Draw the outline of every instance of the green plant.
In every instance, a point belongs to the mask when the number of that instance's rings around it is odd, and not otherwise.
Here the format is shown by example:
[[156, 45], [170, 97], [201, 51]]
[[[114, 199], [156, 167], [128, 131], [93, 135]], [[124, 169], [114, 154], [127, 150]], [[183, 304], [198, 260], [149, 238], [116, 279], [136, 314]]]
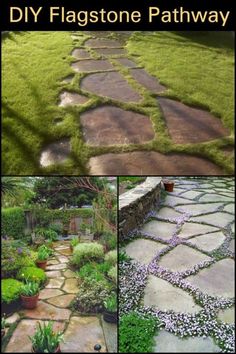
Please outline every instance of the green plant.
[[39, 290], [39, 284], [37, 282], [27, 281], [26, 279], [26, 284], [22, 285], [21, 291], [21, 295], [26, 296], [30, 296], [28, 297], [38, 294]]
[[108, 250], [112, 250], [116, 248], [117, 246], [117, 237], [115, 233], [109, 232], [104, 232], [101, 237], [100, 240], [100, 241]]
[[83, 243], [76, 245], [73, 252], [72, 262], [75, 266], [80, 267], [86, 263], [87, 262], [96, 261], [100, 261], [103, 259], [104, 255], [104, 251], [102, 245], [101, 245], [97, 243]]
[[73, 248], [74, 247], [79, 243], [79, 239], [77, 238], [73, 238], [72, 240], [71, 238], [70, 244]]
[[42, 246], [38, 247], [38, 252], [41, 251], [39, 252], [43, 251], [47, 252], [49, 256], [53, 255], [54, 251], [53, 249], [44, 244], [45, 245], [40, 245]]
[[5, 329], [6, 325], [6, 320], [4, 316], [1, 318], [1, 329]]
[[14, 207], [12, 208], [8, 208], [2, 209], [2, 214], [1, 218], [2, 224], [1, 231], [1, 235], [6, 236], [10, 236], [16, 239], [22, 239], [24, 238], [25, 218], [24, 212], [22, 208], [18, 207]]
[[116, 312], [117, 310], [117, 295], [116, 293], [112, 293], [111, 295], [104, 300], [104, 306], [106, 310], [112, 312]]
[[42, 237], [47, 240], [54, 241], [56, 241], [58, 239], [58, 235], [57, 232], [50, 228], [49, 228], [37, 227], [39, 228], [35, 228], [34, 230], [36, 234], [36, 237]]
[[157, 327], [156, 319], [150, 316], [146, 315], [141, 316], [135, 313], [136, 312], [132, 312], [124, 315], [120, 318], [119, 334], [120, 334], [119, 340], [120, 346], [120, 352], [127, 353], [145, 353], [152, 352], [154, 343], [153, 340]]
[[44, 261], [48, 259], [49, 258], [49, 254], [48, 253], [45, 249], [42, 249], [38, 251], [38, 260], [40, 261]]
[[105, 261], [112, 265], [118, 264], [117, 263], [117, 250], [112, 250], [110, 251], [106, 254], [104, 260], [105, 258]]
[[62, 233], [63, 229], [62, 224], [56, 223], [51, 223], [49, 226], [50, 229], [57, 233], [57, 235], [63, 234]]
[[17, 275], [17, 279], [23, 280], [24, 282], [29, 281], [36, 282], [40, 284], [40, 285], [44, 283], [45, 282], [47, 277], [46, 276], [45, 272], [41, 269], [36, 267], [25, 267], [21, 269], [20, 270]]
[[125, 251], [123, 251], [119, 253], [119, 257], [117, 258], [119, 258], [119, 262], [125, 262], [130, 261], [131, 258], [127, 255]]
[[63, 339], [63, 335], [62, 332], [57, 332], [57, 333], [53, 331], [53, 323], [51, 322], [46, 323], [42, 325], [39, 323], [34, 335], [29, 337], [32, 343], [32, 345], [34, 352], [39, 353], [53, 353], [58, 347], [60, 343]]
[[87, 279], [89, 278], [95, 281], [99, 281], [104, 280], [104, 276], [102, 272], [98, 270], [98, 264], [94, 263], [88, 263], [86, 264], [80, 268], [80, 270], [78, 273], [79, 276], [81, 280]]
[[22, 282], [19, 281], [14, 279], [2, 279], [1, 282], [1, 286], [2, 290], [1, 295], [1, 302], [8, 304], [15, 301], [19, 299], [22, 285], [23, 285]]
[[117, 264], [111, 268], [108, 272], [108, 276], [111, 278], [114, 283], [117, 283], [117, 274], [118, 270], [117, 268]]

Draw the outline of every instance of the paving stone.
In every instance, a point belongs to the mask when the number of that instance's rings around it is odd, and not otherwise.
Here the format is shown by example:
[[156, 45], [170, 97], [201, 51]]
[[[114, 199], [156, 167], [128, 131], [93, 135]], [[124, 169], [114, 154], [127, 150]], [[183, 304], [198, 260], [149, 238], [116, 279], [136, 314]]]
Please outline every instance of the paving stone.
[[105, 56], [122, 55], [126, 55], [127, 53], [127, 51], [125, 49], [121, 48], [97, 48], [99, 49], [94, 49], [94, 50], [97, 54]]
[[60, 101], [59, 106], [62, 107], [71, 106], [81, 104], [83, 104], [89, 101], [89, 100], [90, 99], [85, 96], [75, 93], [64, 91], [60, 94]]
[[224, 205], [221, 203], [209, 203], [200, 204], [198, 203], [194, 205], [178, 205], [178, 210], [180, 210], [184, 212], [188, 212], [192, 215], [196, 215], [203, 214], [209, 212], [213, 212], [215, 211], [220, 207]]
[[137, 67], [137, 64], [133, 61], [127, 58], [117, 58], [116, 61], [118, 62], [122, 65], [126, 67], [131, 68]]
[[221, 310], [219, 311], [218, 316], [217, 316], [219, 320], [229, 324], [234, 324], [235, 322], [235, 308], [234, 306], [232, 307], [227, 309]]
[[68, 263], [69, 261], [68, 257], [63, 256], [59, 256], [57, 257], [60, 263]]
[[72, 252], [69, 248], [61, 250], [58, 251], [60, 255], [69, 256], [73, 253]]
[[172, 237], [176, 230], [176, 224], [168, 223], [170, 222], [151, 220], [153, 221], [147, 222], [149, 223], [144, 224], [141, 230], [142, 233], [146, 233], [152, 236], [156, 237], [156, 236], [160, 237], [165, 240], [169, 240]]
[[109, 353], [118, 353], [117, 348], [117, 334], [118, 330], [117, 329], [117, 325], [112, 323], [108, 323], [102, 319], [102, 325], [105, 338], [105, 340], [108, 354]]
[[69, 306], [71, 302], [75, 297], [76, 296], [72, 294], [68, 294], [66, 295], [62, 295], [51, 298], [48, 300], [46, 301], [49, 303], [53, 305], [61, 308], [65, 308], [69, 307]]
[[208, 112], [198, 109], [189, 107], [180, 102], [172, 100], [165, 98], [157, 98], [160, 105], [168, 127], [169, 133], [174, 143], [179, 144], [192, 143], [196, 143], [203, 142], [223, 137], [229, 135], [229, 130], [222, 125], [221, 120], [215, 117]]
[[6, 324], [11, 325], [18, 321], [20, 318], [19, 314], [17, 313], [15, 313], [10, 316], [6, 318]]
[[[175, 206], [181, 204], [187, 204], [187, 205], [191, 204], [191, 208], [192, 206], [192, 201], [187, 199], [185, 199], [180, 196], [178, 196], [178, 197], [171, 194], [172, 195], [167, 195], [164, 202], [164, 205], [168, 205]], [[188, 205], [189, 211], [190, 209], [190, 208]]]
[[102, 329], [98, 318], [94, 316], [84, 317], [78, 317], [75, 316], [71, 317], [70, 322], [64, 334], [64, 338], [65, 342], [60, 345], [62, 352], [73, 353], [73, 352], [80, 353], [84, 353], [94, 352], [94, 344], [100, 344], [102, 348], [101, 347], [101, 352], [106, 352], [106, 346], [104, 338]]
[[52, 143], [46, 146], [42, 151], [40, 157], [40, 164], [42, 167], [46, 167], [51, 165], [65, 162], [67, 158], [68, 159], [71, 149], [70, 143], [69, 139], [63, 139], [56, 142]]
[[55, 265], [59, 263], [56, 259], [52, 259], [47, 261], [47, 265]]
[[71, 83], [74, 77], [74, 75], [69, 75], [63, 79], [62, 83]]
[[235, 252], [235, 241], [236, 240], [232, 239], [229, 244], [229, 250], [233, 252]]
[[80, 119], [83, 130], [84, 137], [87, 144], [95, 146], [105, 145], [126, 144], [132, 143], [137, 144], [144, 143], [153, 139], [154, 137], [154, 133], [150, 119], [146, 116], [141, 114], [130, 111], [127, 111], [117, 107], [111, 106], [102, 106], [85, 112], [81, 114]]
[[197, 235], [204, 234], [216, 231], [218, 231], [218, 228], [216, 227], [194, 223], [188, 222], [183, 225], [179, 234], [178, 235], [179, 237], [184, 238], [191, 236]]
[[152, 151], [134, 151], [136, 152], [120, 153], [118, 154], [110, 153], [90, 158], [88, 166], [91, 175], [166, 175], [185, 174], [183, 175], [195, 174], [202, 175], [223, 174], [223, 171], [218, 167], [209, 161], [202, 158], [183, 154], [170, 154], [166, 155]]
[[231, 203], [233, 204], [229, 204], [224, 207], [224, 211], [234, 214], [235, 214], [235, 204]]
[[214, 264], [207, 268], [203, 269], [195, 275], [190, 276], [185, 279], [196, 287], [197, 287], [203, 292], [208, 294], [208, 295], [228, 297], [234, 297], [234, 261], [231, 259], [223, 259]]
[[204, 195], [205, 196], [200, 197], [199, 201], [202, 202], [232, 202], [233, 200], [233, 195], [232, 198], [225, 196], [224, 196], [217, 194], [210, 194], [208, 193]]
[[87, 72], [104, 71], [114, 69], [113, 65], [107, 60], [95, 59], [88, 59], [90, 60], [85, 60], [79, 61], [75, 63], [72, 63], [71, 67], [77, 72]]
[[223, 228], [225, 228], [228, 224], [234, 220], [234, 215], [223, 212], [216, 212], [211, 214], [193, 217], [189, 220], [196, 222], [202, 222], [216, 226]]
[[73, 294], [78, 292], [78, 280], [75, 278], [69, 278], [65, 280], [65, 283], [62, 289], [66, 292], [68, 293], [72, 293]]
[[52, 288], [46, 288], [42, 290], [41, 290], [39, 294], [39, 299], [43, 299], [42, 300], [51, 298], [52, 297], [58, 296], [63, 294], [63, 292], [61, 290]]
[[192, 191], [188, 191], [181, 194], [181, 196], [185, 197], [183, 198], [192, 199], [190, 200], [197, 198], [202, 194], [203, 194], [202, 192], [191, 190]]
[[45, 269], [50, 270], [59, 270], [66, 269], [67, 265], [66, 267], [66, 264], [59, 264], [55, 265], [47, 266], [47, 268]]
[[76, 274], [70, 270], [66, 270], [63, 274], [66, 278], [72, 278], [76, 277]]
[[82, 80], [81, 84], [81, 88], [85, 90], [93, 93], [97, 95], [107, 97], [125, 102], [138, 102], [142, 99], [140, 95], [132, 89], [128, 83], [125, 79], [120, 73], [116, 72], [106, 72], [108, 73], [103, 73], [89, 74]]
[[190, 337], [182, 339], [169, 332], [162, 330], [158, 335], [154, 337], [155, 345], [153, 352], [156, 353], [204, 353], [202, 352], [210, 353], [214, 353], [220, 352], [220, 348], [215, 344], [214, 340], [210, 337], [202, 338], [204, 337]]
[[157, 212], [157, 216], [165, 219], [172, 219], [177, 218], [182, 215], [182, 214], [175, 210], [171, 208], [167, 207], [163, 207]]
[[197, 264], [201, 262], [211, 260], [211, 257], [209, 257], [202, 253], [196, 250], [184, 245], [179, 245], [163, 256], [161, 258], [159, 262], [159, 265], [171, 270], [172, 271], [176, 272], [177, 271], [184, 271], [193, 267]]
[[49, 320], [60, 320], [60, 321], [69, 319], [71, 312], [70, 310], [66, 309], [61, 309], [54, 307], [54, 306], [42, 301], [39, 301], [36, 308], [29, 310], [30, 309], [24, 310], [22, 310], [23, 313], [25, 317], [36, 319]]
[[59, 271], [46, 271], [45, 273], [47, 277], [52, 278], [61, 277], [61, 272]]
[[162, 279], [156, 277], [152, 275], [149, 275], [146, 287], [144, 293], [144, 306], [153, 306], [161, 310], [172, 310], [178, 312], [195, 313], [201, 310], [200, 306], [196, 305], [192, 297], [188, 293], [183, 290], [179, 288], [175, 287], [168, 282]]
[[[36, 329], [39, 321], [42, 325], [44, 321], [41, 321], [24, 319], [20, 321], [20, 322], [17, 326], [5, 350], [5, 352], [14, 353], [29, 353], [31, 352], [32, 344], [28, 336], [32, 336], [34, 333]], [[53, 328], [55, 332], [64, 330], [65, 324], [60, 322], [54, 322], [53, 327]]]
[[50, 289], [51, 287], [51, 289], [56, 288], [60, 288], [63, 284], [65, 279], [62, 277], [58, 277], [50, 279], [48, 285], [47, 283], [46, 288]]
[[105, 38], [106, 39], [90, 39], [85, 42], [85, 46], [87, 46], [91, 48], [98, 48], [105, 47], [118, 48], [122, 46], [120, 42], [119, 41]]
[[195, 245], [201, 249], [205, 251], [210, 252], [217, 248], [221, 246], [225, 239], [225, 238], [224, 234], [220, 231], [219, 232], [211, 233], [204, 235], [198, 236], [190, 239], [191, 244]]
[[60, 251], [60, 250], [64, 250], [69, 248], [69, 246], [64, 244], [62, 244], [60, 245], [56, 247], [55, 246], [55, 250]]
[[149, 264], [155, 256], [159, 251], [165, 248], [165, 245], [161, 244], [161, 243], [149, 240], [143, 239], [136, 239], [128, 244], [125, 248], [125, 252], [128, 253], [126, 254], [135, 260], [143, 264]]
[[77, 59], [86, 59], [90, 58], [90, 53], [84, 49], [79, 48], [75, 48], [72, 52], [72, 56], [76, 58]]
[[232, 223], [231, 226], [231, 232], [234, 233], [235, 231], [235, 223]]
[[148, 74], [145, 69], [141, 69], [137, 68], [139, 69], [130, 69], [130, 73], [135, 80], [140, 84], [149, 90], [155, 93], [159, 93], [165, 91], [166, 89], [166, 87], [160, 84], [158, 80], [154, 77]]

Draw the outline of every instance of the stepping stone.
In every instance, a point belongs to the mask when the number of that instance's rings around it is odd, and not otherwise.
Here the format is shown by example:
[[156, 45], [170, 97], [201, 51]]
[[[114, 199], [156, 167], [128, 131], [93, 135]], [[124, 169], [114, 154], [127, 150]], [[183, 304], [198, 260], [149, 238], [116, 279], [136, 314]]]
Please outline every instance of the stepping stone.
[[176, 230], [176, 224], [168, 223], [170, 222], [151, 220], [153, 221], [147, 222], [149, 223], [144, 224], [140, 231], [145, 234], [147, 234], [151, 236], [158, 237], [162, 238], [163, 240], [167, 240], [171, 239]]
[[60, 251], [60, 250], [64, 250], [69, 248], [69, 246], [63, 244], [57, 247], [55, 247], [55, 250]]
[[182, 214], [175, 210], [171, 208], [167, 207], [163, 207], [157, 212], [157, 216], [161, 218], [168, 219], [172, 219], [180, 217]]
[[54, 306], [42, 301], [39, 301], [37, 306], [35, 309], [31, 309], [23, 310], [22, 311], [25, 317], [36, 319], [53, 320], [57, 320], [61, 321], [65, 320], [69, 320], [71, 312], [71, 311], [67, 309], [60, 309]]
[[137, 64], [131, 60], [127, 58], [119, 58], [115, 60], [120, 63], [122, 65], [129, 68], [133, 68], [137, 67]]
[[47, 265], [55, 265], [59, 263], [56, 259], [52, 259], [52, 260], [47, 261]]
[[203, 269], [195, 275], [190, 276], [185, 279], [196, 287], [200, 289], [203, 293], [207, 293], [209, 295], [218, 296], [222, 296], [228, 298], [234, 297], [234, 261], [231, 259], [223, 259], [205, 269]]
[[71, 55], [77, 59], [83, 59], [87, 58], [86, 59], [90, 58], [90, 53], [85, 50], [86, 49], [75, 48], [72, 52], [72, 54]]
[[75, 278], [76, 276], [76, 274], [70, 270], [67, 270], [63, 273], [64, 277], [69, 278]]
[[60, 263], [68, 263], [69, 261], [70, 260], [66, 257], [64, 256], [59, 256], [57, 257]]
[[59, 270], [66, 269], [67, 265], [65, 264], [59, 264], [55, 265], [47, 266], [47, 268], [45, 269], [50, 270]]
[[46, 271], [45, 273], [48, 278], [54, 278], [61, 277], [61, 272], [59, 271]]
[[82, 80], [81, 85], [82, 89], [93, 93], [99, 96], [103, 96], [124, 102], [139, 102], [142, 98], [138, 93], [133, 90], [125, 79], [120, 73], [116, 72], [106, 72], [108, 73], [103, 73], [89, 74]]
[[177, 235], [181, 238], [184, 238], [196, 235], [199, 235], [208, 233], [216, 231], [218, 231], [218, 228], [211, 226], [188, 222], [183, 225], [179, 234]]
[[189, 212], [192, 215], [196, 215], [213, 212], [223, 205], [222, 203], [213, 203], [207, 204], [203, 203], [205, 204], [186, 205], [178, 205], [178, 210], [185, 212]]
[[235, 240], [234, 239], [230, 241], [229, 246], [229, 250], [234, 253], [235, 251]]
[[63, 308], [67, 308], [75, 297], [75, 295], [69, 294], [65, 295], [62, 295], [51, 298], [48, 300], [46, 301], [49, 303], [57, 307]]
[[134, 260], [139, 262], [143, 264], [149, 264], [152, 260], [157, 254], [160, 251], [165, 248], [165, 245], [161, 244], [161, 243], [149, 240], [143, 239], [138, 239], [131, 242], [125, 247], [125, 251], [129, 257], [133, 258]]
[[228, 324], [234, 324], [235, 322], [235, 308], [233, 305], [233, 307], [222, 310], [220, 310], [217, 317], [219, 320], [224, 322]]
[[71, 83], [74, 77], [74, 75], [69, 75], [63, 79], [62, 83]]
[[221, 246], [225, 239], [225, 238], [224, 234], [220, 231], [219, 232], [211, 233], [204, 235], [195, 237], [190, 239], [189, 242], [194, 245], [195, 245], [204, 251], [209, 252], [214, 251], [212, 250], [216, 249]]
[[102, 348], [101, 347], [101, 352], [106, 352], [106, 346], [104, 338], [102, 329], [98, 318], [94, 316], [85, 317], [81, 317], [73, 316], [70, 320], [69, 324], [64, 334], [64, 343], [62, 342], [60, 346], [62, 352], [73, 353], [94, 353], [94, 344], [100, 344]]
[[63, 294], [63, 292], [57, 289], [46, 288], [42, 290], [41, 290], [39, 294], [39, 299], [44, 300], [44, 299], [48, 299], [52, 297], [58, 296]]
[[85, 96], [75, 93], [65, 91], [60, 94], [60, 101], [59, 105], [60, 107], [64, 107], [76, 105], [83, 104], [89, 101], [89, 100], [90, 99]]
[[184, 198], [191, 199], [191, 200], [197, 198], [204, 193], [202, 192], [200, 192], [192, 190], [190, 191], [188, 191], [181, 194], [181, 198], [183, 196]]
[[97, 48], [99, 49], [94, 49], [94, 50], [97, 54], [105, 56], [120, 55], [127, 55], [127, 51], [125, 49], [121, 48]]
[[178, 197], [171, 194], [170, 194], [166, 196], [164, 203], [164, 205], [168, 205], [175, 206], [180, 204], [184, 204], [188, 206], [188, 207], [190, 211], [190, 207], [189, 205], [190, 203], [192, 208], [192, 205], [193, 201], [186, 199], [185, 199], [180, 196]]
[[117, 107], [111, 106], [103, 106], [88, 111], [81, 114], [80, 119], [83, 128], [83, 132], [86, 143], [93, 146], [123, 144], [131, 144], [129, 143], [137, 144], [144, 143], [153, 139], [154, 137], [154, 133], [150, 119], [147, 116], [137, 113], [131, 111], [127, 111]]
[[[166, 155], [152, 151], [134, 151], [136, 152], [121, 153], [117, 154], [113, 153], [109, 153], [90, 158], [88, 165], [91, 175], [151, 175], [184, 175], [195, 174], [202, 175], [223, 174], [222, 170], [211, 162], [203, 158], [182, 154], [173, 153]], [[103, 92], [102, 84], [99, 82], [98, 90]]]
[[160, 84], [156, 78], [148, 74], [144, 69], [138, 69], [140, 68], [136, 69], [132, 69], [131, 68], [130, 73], [135, 80], [141, 85], [142, 85], [147, 89], [155, 93], [159, 93], [165, 91], [166, 89], [166, 87]]
[[204, 261], [208, 261], [212, 259], [209, 257], [202, 253], [196, 250], [184, 245], [179, 245], [163, 256], [161, 258], [159, 262], [159, 265], [164, 267], [174, 272], [180, 272], [184, 271], [193, 267], [197, 264]]
[[108, 354], [109, 353], [118, 353], [117, 348], [117, 329], [117, 325], [112, 323], [108, 323], [102, 319], [102, 326], [105, 338], [105, 340]]
[[196, 305], [191, 295], [190, 295], [185, 291], [179, 288], [175, 287], [168, 282], [162, 279], [156, 277], [150, 274], [148, 278], [147, 284], [144, 291], [144, 306], [153, 306], [161, 310], [172, 310], [178, 312], [195, 313], [201, 310], [200, 306]]
[[170, 135], [174, 143], [178, 144], [193, 143], [198, 143], [216, 139], [229, 135], [229, 130], [224, 127], [221, 122], [219, 118], [214, 117], [213, 115], [208, 112], [198, 109], [189, 107], [182, 103], [172, 100], [165, 98], [157, 98], [163, 112], [164, 117], [166, 121]]
[[[5, 350], [5, 352], [14, 353], [29, 353], [31, 352], [32, 344], [28, 336], [32, 336], [35, 332], [36, 329], [39, 321], [42, 325], [44, 321], [32, 320], [26, 319], [22, 319], [15, 329]], [[64, 330], [65, 324], [60, 322], [54, 322], [53, 324], [53, 328], [55, 332]]]
[[63, 139], [59, 141], [48, 145], [42, 150], [40, 158], [40, 164], [42, 167], [46, 167], [51, 165], [65, 162], [68, 158], [71, 150], [70, 141], [69, 139]]
[[47, 283], [46, 288], [50, 289], [51, 287], [51, 289], [54, 288], [61, 288], [61, 287], [63, 284], [65, 279], [62, 277], [58, 277], [56, 278], [50, 279], [48, 285]]
[[85, 45], [91, 48], [97, 48], [106, 47], [117, 48], [122, 47], [121, 43], [119, 41], [110, 39], [90, 39], [85, 42]]
[[232, 195], [232, 198], [225, 196], [217, 194], [212, 194], [208, 193], [208, 194], [203, 195], [205, 196], [200, 197], [199, 201], [202, 202], [230, 202], [235, 201], [232, 199], [234, 199]]
[[220, 227], [220, 228], [224, 228], [230, 223], [234, 220], [234, 215], [223, 212], [216, 212], [211, 214], [194, 217], [191, 218], [191, 221], [198, 222], [205, 222], [203, 223], [209, 224]]
[[63, 250], [57, 251], [61, 254], [59, 255], [70, 256], [72, 253], [72, 251], [68, 248]]
[[214, 340], [210, 337], [202, 338], [204, 337], [190, 337], [182, 339], [173, 334], [166, 331], [162, 330], [158, 335], [154, 337], [155, 344], [154, 346], [153, 353], [204, 353], [202, 352], [211, 353], [216, 353], [221, 352], [220, 348], [215, 344]]
[[224, 211], [234, 214], [235, 214], [235, 204], [231, 203], [233, 204], [228, 204], [228, 205], [224, 207]]
[[77, 72], [87, 72], [104, 71], [114, 69], [113, 65], [107, 60], [94, 59], [90, 59], [88, 60], [84, 60], [74, 63], [71, 65], [73, 69]]
[[65, 283], [62, 289], [64, 289], [62, 290], [68, 293], [76, 294], [78, 291], [78, 282], [77, 278], [70, 278], [65, 280]]
[[14, 314], [6, 318], [6, 324], [11, 325], [18, 321], [20, 318], [19, 314], [18, 313], [14, 313]]

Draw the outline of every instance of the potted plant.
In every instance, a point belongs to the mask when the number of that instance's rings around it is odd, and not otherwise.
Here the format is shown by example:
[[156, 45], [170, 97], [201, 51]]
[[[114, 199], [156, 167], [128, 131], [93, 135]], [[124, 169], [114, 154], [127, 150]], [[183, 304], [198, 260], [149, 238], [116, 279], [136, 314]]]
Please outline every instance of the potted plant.
[[38, 254], [37, 258], [36, 263], [38, 267], [44, 270], [46, 269], [47, 261], [48, 257], [49, 259], [49, 254], [47, 249], [44, 247], [40, 247], [38, 250]]
[[109, 323], [117, 323], [117, 295], [116, 293], [112, 293], [104, 302], [104, 306], [105, 310], [103, 314], [103, 320]]
[[1, 319], [1, 338], [3, 338], [6, 332], [5, 327], [6, 329], [6, 320], [3, 316]]
[[70, 248], [72, 252], [73, 250], [73, 248], [79, 243], [79, 239], [78, 238], [75, 238], [71, 239], [70, 244]]
[[53, 331], [53, 324], [51, 321], [46, 324], [45, 322], [42, 326], [39, 322], [34, 335], [29, 337], [32, 343], [32, 352], [35, 353], [59, 353], [61, 352], [60, 347], [60, 343], [63, 339], [63, 337], [62, 332], [57, 332], [57, 333]]
[[23, 285], [21, 289], [21, 299], [23, 307], [27, 309], [32, 309], [36, 307], [37, 305], [39, 294], [39, 287], [38, 283], [34, 282], [26, 281], [26, 284]]
[[173, 192], [174, 184], [174, 182], [170, 180], [163, 180], [164, 187], [166, 191], [171, 192]]

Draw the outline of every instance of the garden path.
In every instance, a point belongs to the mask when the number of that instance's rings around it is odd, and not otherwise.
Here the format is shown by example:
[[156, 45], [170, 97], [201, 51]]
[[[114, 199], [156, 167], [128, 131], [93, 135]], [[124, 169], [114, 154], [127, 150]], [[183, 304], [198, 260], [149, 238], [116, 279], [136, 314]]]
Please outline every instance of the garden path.
[[48, 282], [45, 288], [40, 291], [39, 299], [40, 299], [36, 308], [31, 310], [23, 310], [19, 312], [20, 317], [13, 315], [18, 322], [11, 338], [6, 348], [5, 352], [31, 352], [31, 343], [28, 337], [34, 333], [37, 322], [50, 320], [54, 321], [54, 328], [64, 332], [64, 339], [65, 343], [61, 343], [61, 352], [75, 352], [79, 353], [86, 352], [93, 352], [95, 343], [102, 346], [101, 352], [116, 352], [115, 343], [116, 326], [106, 324], [97, 316], [81, 316], [77, 313], [70, 310], [69, 306], [71, 302], [75, 297], [78, 290], [78, 283], [75, 273], [68, 268], [68, 264], [71, 253], [69, 245], [69, 241], [60, 241], [54, 243], [54, 248], [55, 252], [48, 262], [46, 270], [46, 274], [48, 278]]
[[[138, 291], [136, 282], [136, 296], [140, 291], [140, 300], [146, 309], [141, 306], [143, 312], [151, 307], [165, 323], [164, 328], [155, 339], [156, 344], [154, 352], [219, 352], [220, 348], [216, 344], [212, 337], [220, 337], [228, 352], [234, 352], [234, 276], [234, 257], [235, 253], [234, 232], [235, 205], [234, 194], [234, 178], [211, 178], [197, 179], [177, 178], [173, 193], [168, 193], [160, 208], [151, 212], [151, 218], [136, 233], [140, 236], [126, 245], [126, 252], [132, 259], [142, 275], [140, 283], [140, 273], [137, 278], [141, 285]], [[185, 335], [191, 335], [186, 340], [180, 340]]]
[[[135, 58], [129, 56], [124, 44], [116, 39], [110, 39], [107, 32], [100, 33], [90, 32], [91, 38], [85, 41], [82, 47], [75, 44], [72, 54], [75, 60], [70, 67], [77, 73], [66, 78], [63, 83], [69, 86], [61, 93], [59, 105], [64, 108], [87, 103], [97, 97], [103, 103], [94, 108], [89, 108], [80, 114], [80, 124], [85, 144], [94, 151], [87, 166], [91, 174], [108, 175], [133, 174], [180, 174], [195, 174], [197, 165], [198, 174], [223, 174], [221, 168], [205, 158], [187, 154], [172, 151], [167, 158], [163, 153], [153, 150], [149, 151], [151, 142], [158, 137], [154, 127], [157, 123], [145, 113], [142, 106], [146, 96], [155, 101], [149, 104], [150, 108], [160, 107], [171, 143], [176, 144], [192, 144], [209, 142], [229, 135], [229, 130], [225, 129], [220, 120], [205, 110], [190, 107], [180, 102], [168, 98], [168, 89], [135, 62]], [[64, 162], [69, 155], [71, 147], [69, 139], [62, 140], [48, 145], [42, 152], [40, 162], [42, 166]], [[71, 38], [76, 41], [79, 37], [79, 33], [74, 33]], [[127, 146], [135, 147], [135, 151], [126, 150]], [[76, 88], [77, 92], [72, 92], [76, 82]], [[101, 154], [101, 146], [104, 153]]]

